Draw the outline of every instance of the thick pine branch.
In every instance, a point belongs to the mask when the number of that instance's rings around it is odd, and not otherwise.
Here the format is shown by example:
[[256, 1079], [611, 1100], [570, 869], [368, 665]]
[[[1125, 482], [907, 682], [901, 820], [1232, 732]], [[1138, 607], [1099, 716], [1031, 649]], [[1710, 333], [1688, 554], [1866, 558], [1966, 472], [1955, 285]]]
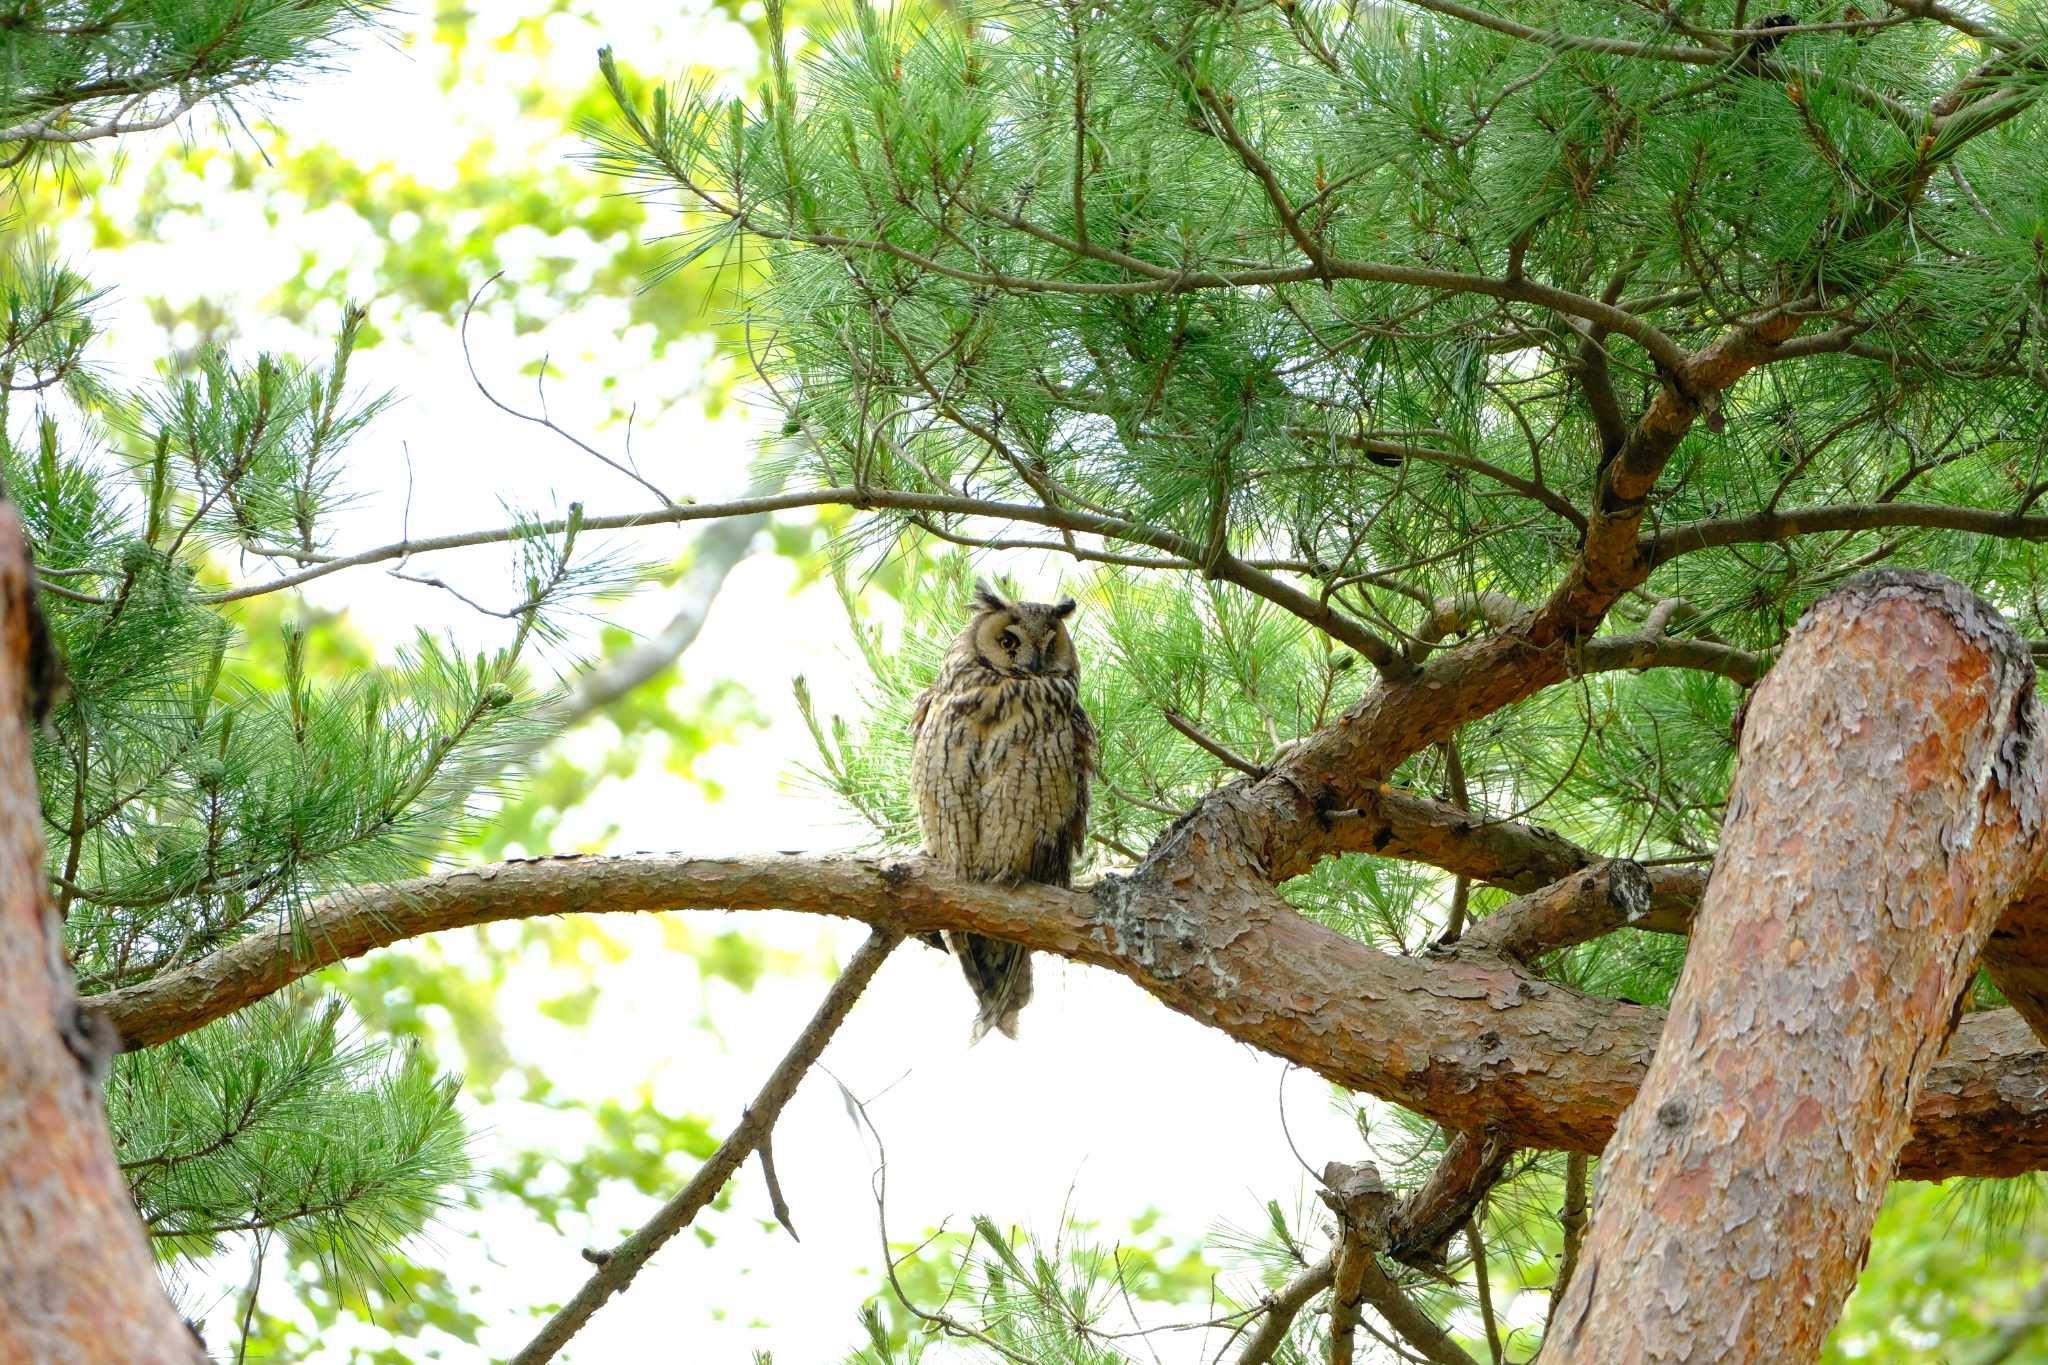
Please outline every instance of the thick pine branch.
[[[1120, 973], [1183, 1013], [1346, 1086], [1397, 1102], [1456, 1130], [1482, 1130], [1514, 1146], [1594, 1152], [1607, 1137], [1655, 1049], [1664, 1018], [1657, 1010], [1576, 994], [1504, 963], [1438, 962], [1380, 954], [1205, 866], [1189, 881], [1220, 892], [1197, 899], [1163, 891], [1144, 878], [1106, 878], [1087, 891], [971, 884], [917, 861], [830, 856], [764, 855], [743, 858], [567, 857], [496, 864], [366, 892], [308, 913], [300, 927], [310, 951], [295, 955], [287, 938], [265, 934], [232, 945], [183, 970], [95, 999], [128, 1046], [148, 1046], [189, 1031], [333, 963], [425, 933], [500, 920], [566, 913], [781, 909], [846, 917], [905, 934], [951, 929], [986, 934]], [[1950, 1054], [1933, 1071], [1901, 1173], [1919, 1177], [2048, 1169], [2048, 1056], [2010, 1010], [1967, 1017]]]

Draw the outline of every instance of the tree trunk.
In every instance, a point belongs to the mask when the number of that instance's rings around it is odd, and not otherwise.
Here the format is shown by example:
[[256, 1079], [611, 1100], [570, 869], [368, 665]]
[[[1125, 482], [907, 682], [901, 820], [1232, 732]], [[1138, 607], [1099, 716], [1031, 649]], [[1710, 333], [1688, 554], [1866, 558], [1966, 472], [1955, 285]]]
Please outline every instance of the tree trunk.
[[2044, 1045], [2048, 1045], [2048, 887], [2037, 882], [2027, 893], [2008, 907], [1984, 948], [1983, 963], [1994, 982]]
[[0, 503], [0, 1167], [6, 1186], [0, 1202], [0, 1365], [188, 1365], [205, 1359], [199, 1343], [166, 1300], [132, 1202], [115, 1163], [98, 1090], [98, 1074], [119, 1043], [104, 1022], [95, 1028], [75, 1003], [59, 922], [48, 906], [40, 814], [26, 728], [41, 705], [34, 661], [48, 659], [20, 521], [11, 505]]
[[1721, 847], [1659, 1047], [1644, 1082], [1606, 1150], [1581, 1262], [1556, 1315], [1545, 1362], [1814, 1361], [1868, 1252], [1870, 1231], [1908, 1130], [1913, 1101], [1954, 1028], [1973, 967], [2001, 911], [2038, 871], [2043, 770], [2033, 669], [2025, 649], [1988, 606], [1957, 584], [1925, 575], [1880, 572], [1855, 580], [1814, 606], [1751, 701]]

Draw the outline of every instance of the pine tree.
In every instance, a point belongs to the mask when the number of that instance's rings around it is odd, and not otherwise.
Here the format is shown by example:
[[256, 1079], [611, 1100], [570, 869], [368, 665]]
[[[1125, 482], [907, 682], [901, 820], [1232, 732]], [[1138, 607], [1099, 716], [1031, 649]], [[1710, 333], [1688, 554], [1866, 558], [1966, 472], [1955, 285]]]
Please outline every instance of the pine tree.
[[[2048, 14], [2037, 5], [1899, 3], [1756, 17], [1746, 4], [1068, 3], [853, 12], [801, 35], [768, 3], [769, 73], [750, 100], [648, 81], [604, 54], [616, 114], [591, 128], [595, 164], [684, 214], [676, 265], [712, 256], [741, 274], [758, 376], [782, 418], [764, 497], [515, 523], [451, 541], [517, 546], [529, 586], [498, 655], [465, 661], [428, 644], [388, 675], [317, 687], [291, 628], [261, 674], [225, 612], [247, 596], [423, 548], [332, 554], [319, 534], [341, 452], [378, 408], [347, 385], [353, 314], [325, 370], [211, 355], [146, 395], [108, 394], [89, 373], [90, 286], [29, 251], [10, 267], [5, 468], [72, 689], [35, 740], [53, 888], [84, 988], [127, 1046], [107, 1091], [135, 1202], [171, 1251], [261, 1228], [346, 1257], [412, 1228], [461, 1172], [447, 1082], [282, 988], [328, 962], [428, 930], [564, 909], [779, 908], [858, 916], [877, 930], [700, 1178], [598, 1268], [518, 1361], [545, 1361], [767, 1141], [779, 1108], [899, 938], [940, 927], [994, 935], [1124, 972], [1170, 1005], [1387, 1105], [1373, 1139], [1385, 1167], [1325, 1170], [1325, 1209], [1243, 1234], [1210, 1326], [1239, 1362], [1352, 1358], [1367, 1326], [1431, 1361], [1526, 1359], [1544, 1331], [1495, 1300], [1551, 1288], [1566, 1360], [1624, 1313], [1686, 1328], [1706, 1278], [1635, 1279], [1665, 1263], [1612, 1250], [1643, 1182], [1588, 1216], [1589, 1155], [1639, 1171], [1696, 1119], [1706, 1079], [1651, 1070], [1667, 1001], [1742, 983], [1739, 891], [1775, 877], [1799, 896], [1856, 858], [1847, 818], [1769, 861], [1752, 802], [1728, 804], [1739, 743], [1748, 785], [1839, 759], [1828, 726], [1871, 696], [1907, 699], [1856, 731], [1946, 815], [1895, 826], [1914, 907], [1851, 886], [1842, 903], [1896, 924], [1936, 901], [1948, 960], [1894, 1016], [1911, 1058], [1866, 1107], [1747, 1137], [1748, 1170], [1818, 1134], [1900, 1176], [2007, 1176], [2048, 1168], [2040, 1095], [2048, 988], [2034, 682], [1978, 602], [2038, 637], [2048, 299], [2040, 97], [2048, 87]], [[875, 827], [877, 857], [573, 860], [462, 880], [424, 875], [444, 820], [531, 737], [522, 652], [565, 598], [611, 573], [577, 557], [580, 532], [833, 505], [861, 514], [835, 546], [856, 619], [862, 576], [886, 564], [909, 585], [901, 646], [855, 622], [874, 678], [865, 720], [813, 719], [823, 780]], [[969, 886], [912, 862], [905, 723], [975, 576], [1028, 551], [1071, 560], [1089, 705], [1103, 740], [1086, 888]], [[113, 131], [313, 56], [351, 9], [202, 5], [155, 9], [239, 36], [130, 46], [110, 4], [44, 31], [43, 85], [14, 95], [23, 165], [67, 127]], [[933, 1334], [1002, 1360], [1121, 1360], [1141, 1349], [1108, 1329], [1125, 1263], [981, 1223], [937, 1248], [956, 1293], [923, 1301], [893, 1266], [855, 1359], [915, 1360]], [[1817, 1349], [1877, 1196], [1862, 1183], [1818, 1294], [1787, 1282], [1749, 1291], [1808, 1314], [1781, 1334], [1737, 1314], [1727, 1350]], [[1822, 928], [1785, 969], [1785, 994], [1812, 1007], [1843, 943]], [[1951, 687], [1897, 679], [1958, 639]], [[279, 566], [246, 586], [218, 580], [227, 554]], [[1840, 670], [1870, 685], [1799, 713]], [[1711, 953], [1680, 979], [1694, 921]]]
[[[761, 267], [746, 309], [792, 448], [791, 479], [868, 512], [849, 571], [922, 543], [963, 548], [923, 585], [906, 650], [872, 654], [876, 710], [866, 727], [815, 725], [825, 779], [895, 847], [917, 839], [904, 791], [907, 706], [950, 634], [970, 575], [1025, 550], [1068, 560], [1084, 604], [1088, 702], [1104, 738], [1094, 835], [1099, 915], [1181, 935], [1178, 955], [1140, 939], [1138, 978], [1180, 1009], [1238, 1017], [1262, 963], [1202, 935], [1271, 915], [1269, 884], [1296, 910], [1386, 952], [1507, 953], [1570, 987], [1657, 1005], [1673, 992], [1683, 941], [1626, 925], [1682, 928], [1723, 829], [1742, 703], [1816, 599], [1879, 566], [1953, 575], [2038, 633], [2044, 293], [2038, 99], [2048, 82], [2048, 14], [2038, 6], [1830, 5], [1768, 18], [1745, 5], [1276, 3], [964, 6], [924, 18], [856, 2], [844, 25], [788, 41], [770, 4], [772, 70], [755, 100], [734, 102], [605, 67], [621, 114], [595, 133], [598, 163], [682, 212], [678, 262], [708, 253]], [[1427, 1075], [1444, 1058], [1414, 1034], [1463, 1035], [1430, 1013], [1328, 1052], [1280, 1022], [1310, 985], [1289, 974], [1239, 1032], [1437, 1121], [1396, 1184], [1392, 1268], [1454, 1257], [1478, 1351], [1519, 1359], [1541, 1334], [1495, 1322], [1480, 1247], [1506, 1254], [1517, 1284], [1570, 1276], [1576, 1251], [1531, 1255], [1584, 1198], [1585, 1164], [1513, 1149], [1590, 1148], [1562, 1110], [1506, 1136], [1512, 1074], [1546, 1067], [1541, 1026], [1458, 1084]], [[1436, 1361], [1469, 1358], [1354, 1250], [1348, 1282], [1296, 1319], [1296, 1351], [1349, 1360], [1337, 1329], [1363, 1292], [1409, 1349]], [[1982, 1003], [2011, 999], [2044, 1031], [2036, 915], [2022, 903], [1989, 947]], [[1077, 1321], [1059, 1350], [1007, 1334], [1018, 1313], [1050, 1332], [1055, 1301], [1020, 1310], [987, 1243], [989, 1358], [1097, 1359]], [[1452, 1216], [1427, 1238], [1402, 1230], [1447, 1192]], [[1338, 1217], [1329, 1272], [1344, 1276], [1350, 1223]], [[1236, 993], [1188, 977], [1236, 973]], [[1610, 1259], [1601, 1290], [1629, 1300]]]

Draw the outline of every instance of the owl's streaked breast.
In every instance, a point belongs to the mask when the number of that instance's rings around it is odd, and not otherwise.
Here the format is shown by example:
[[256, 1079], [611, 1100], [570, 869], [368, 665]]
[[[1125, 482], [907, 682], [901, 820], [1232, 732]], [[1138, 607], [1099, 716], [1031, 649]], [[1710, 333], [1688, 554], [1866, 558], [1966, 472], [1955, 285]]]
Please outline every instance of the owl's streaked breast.
[[[1073, 679], [1061, 677], [1001, 677], [984, 670], [948, 668], [930, 699], [913, 748], [913, 781], [928, 853], [954, 870], [979, 880], [1025, 879], [1046, 865], [1050, 845], [1062, 838], [1085, 795], [1087, 756], [1079, 752], [1076, 722], [1077, 698]], [[1074, 852], [1062, 846], [1063, 861]]]

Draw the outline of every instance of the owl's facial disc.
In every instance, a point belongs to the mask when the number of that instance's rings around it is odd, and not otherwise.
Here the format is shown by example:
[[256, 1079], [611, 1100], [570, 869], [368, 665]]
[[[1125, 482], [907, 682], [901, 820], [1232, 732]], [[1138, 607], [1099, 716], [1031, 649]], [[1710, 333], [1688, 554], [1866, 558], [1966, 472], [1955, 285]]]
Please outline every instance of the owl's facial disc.
[[990, 668], [1014, 676], [1069, 674], [1075, 671], [1073, 652], [1060, 619], [1065, 614], [1056, 608], [1034, 603], [1014, 603], [999, 611], [988, 611], [976, 625], [974, 635], [977, 653]]

